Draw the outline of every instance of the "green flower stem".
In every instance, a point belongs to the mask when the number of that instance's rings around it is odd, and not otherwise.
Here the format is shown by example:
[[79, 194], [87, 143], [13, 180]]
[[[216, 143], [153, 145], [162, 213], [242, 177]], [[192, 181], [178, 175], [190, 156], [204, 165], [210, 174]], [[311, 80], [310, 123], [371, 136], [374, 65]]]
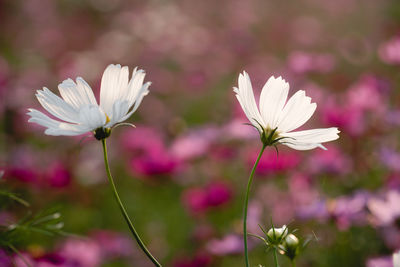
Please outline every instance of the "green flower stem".
[[152, 255], [146, 247], [136, 231], [126, 211], [126, 210], [121, 201], [111, 174], [109, 166], [107, 152], [106, 143], [105, 139], [101, 139], [103, 147], [104, 159], [107, 174], [110, 185], [114, 194], [114, 196], [119, 206], [121, 212], [133, 236], [140, 247], [147, 256], [153, 263], [156, 267], [161, 267], [161, 265]]
[[249, 195], [254, 174], [257, 166], [266, 147], [264, 144], [253, 167], [248, 181], [244, 204], [243, 228], [244, 244], [244, 251], [245, 257], [246, 267], [250, 267], [248, 254], [247, 233], [247, 215], [248, 209]]
[[275, 267], [279, 267], [279, 265], [277, 255], [277, 250], [275, 247], [273, 250], [274, 259]]
[[292, 260], [292, 267], [296, 267], [296, 263], [295, 260]]

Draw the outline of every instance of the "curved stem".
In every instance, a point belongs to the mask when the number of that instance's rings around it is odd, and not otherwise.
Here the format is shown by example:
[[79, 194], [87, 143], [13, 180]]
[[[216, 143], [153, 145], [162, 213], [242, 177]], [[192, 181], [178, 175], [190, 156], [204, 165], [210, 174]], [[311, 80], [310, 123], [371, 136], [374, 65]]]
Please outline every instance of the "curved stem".
[[274, 259], [275, 267], [279, 267], [279, 265], [277, 257], [277, 250], [275, 247], [273, 250]]
[[246, 267], [249, 267], [248, 249], [247, 238], [247, 213], [248, 209], [249, 195], [254, 174], [257, 166], [266, 147], [264, 144], [253, 167], [248, 181], [244, 204], [243, 228], [244, 244], [244, 251], [245, 257]]
[[104, 157], [105, 166], [109, 182], [111, 187], [114, 194], [114, 196], [119, 206], [121, 212], [133, 236], [140, 247], [147, 256], [153, 263], [156, 267], [161, 267], [161, 265], [152, 255], [146, 247], [136, 231], [126, 211], [126, 210], [121, 201], [114, 182], [110, 171], [108, 160], [107, 152], [106, 143], [105, 139], [100, 140], [102, 141]]

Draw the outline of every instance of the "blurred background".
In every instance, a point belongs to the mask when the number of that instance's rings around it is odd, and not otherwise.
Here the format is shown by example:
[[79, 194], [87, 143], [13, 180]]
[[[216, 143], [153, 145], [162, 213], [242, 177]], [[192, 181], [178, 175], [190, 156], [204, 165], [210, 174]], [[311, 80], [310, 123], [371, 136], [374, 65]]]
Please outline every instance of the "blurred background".
[[[272, 219], [275, 225], [290, 224], [291, 229], [298, 228], [299, 236], [316, 236], [299, 260], [298, 266], [336, 267], [341, 266], [391, 267], [391, 253], [400, 248], [400, 149], [399, 145], [400, 107], [399, 89], [400, 79], [400, 2], [396, 0], [302, 0], [296, 1], [236, 0], [204, 1], [42, 0], [0, 0], [0, 166], [3, 176], [0, 180], [1, 197], [0, 223], [2, 231], [17, 223], [33, 225], [32, 220], [51, 221], [58, 230], [64, 224], [62, 235], [28, 229], [12, 239], [12, 244], [32, 266], [69, 266], [85, 267], [108, 266], [152, 266], [133, 241], [114, 200], [106, 179], [100, 143], [92, 137], [54, 137], [44, 135], [42, 127], [27, 123], [27, 107], [41, 109], [34, 93], [44, 86], [57, 93], [57, 85], [65, 79], [81, 76], [90, 84], [98, 97], [101, 76], [108, 63], [118, 63], [147, 70], [146, 81], [152, 81], [150, 93], [130, 120], [138, 128], [118, 127], [108, 140], [111, 168], [122, 198], [139, 232], [155, 256], [167, 267], [243, 266], [241, 226], [244, 191], [250, 170], [261, 146], [257, 131], [244, 124], [246, 119], [232, 92], [240, 72], [246, 70], [251, 78], [257, 95], [270, 75], [283, 76], [291, 85], [290, 94], [302, 88], [319, 106], [305, 128], [337, 127], [341, 129], [340, 139], [327, 145], [328, 151], [317, 149], [305, 153], [279, 147], [279, 159], [272, 147], [266, 151], [257, 170], [249, 209], [249, 232], [260, 234], [259, 224], [268, 228]], [[251, 263], [269, 265], [272, 258], [258, 239], [250, 237]], [[0, 250], [0, 266], [27, 266], [10, 248]], [[282, 258], [282, 266], [289, 266], [289, 262]]]

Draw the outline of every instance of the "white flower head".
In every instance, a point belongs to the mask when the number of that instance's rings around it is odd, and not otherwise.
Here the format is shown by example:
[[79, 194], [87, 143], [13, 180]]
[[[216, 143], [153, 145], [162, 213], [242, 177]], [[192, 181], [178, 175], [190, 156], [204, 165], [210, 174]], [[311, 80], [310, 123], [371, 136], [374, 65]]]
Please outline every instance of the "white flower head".
[[150, 82], [143, 83], [145, 76], [145, 71], [135, 68], [129, 81], [129, 70], [127, 66], [115, 65], [111, 64], [106, 69], [103, 74], [101, 81], [100, 98], [100, 105], [98, 105], [92, 90], [88, 84], [80, 77], [76, 78], [76, 83], [71, 79], [64, 80], [58, 87], [61, 97], [53, 93], [48, 89], [44, 87], [43, 90], [38, 90], [36, 96], [40, 103], [50, 114], [59, 120], [53, 119], [41, 112], [35, 109], [29, 109], [28, 115], [30, 116], [29, 122], [33, 122], [46, 127], [45, 134], [57, 136], [63, 135], [68, 136], [80, 135], [89, 132], [94, 132], [96, 138], [100, 140], [109, 136], [111, 131], [111, 127], [128, 119], [138, 108], [144, 96], [148, 94], [148, 89]]
[[301, 126], [310, 119], [316, 109], [316, 103], [311, 103], [311, 98], [306, 96], [303, 90], [298, 91], [287, 101], [289, 89], [289, 85], [285, 80], [280, 77], [270, 77], [262, 89], [258, 109], [255, 99], [249, 75], [245, 72], [239, 75], [238, 84], [238, 88], [233, 88], [237, 98], [244, 112], [252, 125], [259, 131], [262, 141], [265, 146], [283, 144], [297, 150], [309, 150], [318, 147], [325, 149], [322, 143], [339, 139], [338, 135], [339, 131], [336, 127], [298, 131], [293, 131]]

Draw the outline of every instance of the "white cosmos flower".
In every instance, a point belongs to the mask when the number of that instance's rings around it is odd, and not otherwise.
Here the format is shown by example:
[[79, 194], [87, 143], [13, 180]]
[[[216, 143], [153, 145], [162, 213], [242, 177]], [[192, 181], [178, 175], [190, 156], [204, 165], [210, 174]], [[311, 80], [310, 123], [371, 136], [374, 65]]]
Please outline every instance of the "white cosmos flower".
[[287, 101], [289, 89], [289, 85], [285, 80], [280, 77], [276, 78], [272, 76], [265, 84], [260, 95], [259, 108], [257, 107], [249, 75], [245, 72], [239, 75], [238, 84], [238, 88], [233, 88], [237, 98], [244, 112], [251, 123], [259, 132], [262, 140], [265, 145], [274, 145], [278, 143], [284, 144], [296, 150], [307, 150], [319, 147], [324, 148], [321, 143], [335, 140], [339, 138], [339, 131], [336, 127], [328, 128], [299, 131], [293, 131], [301, 126], [310, 119], [316, 109], [316, 103], [311, 103], [311, 98], [306, 96], [303, 90], [298, 91]]
[[45, 134], [57, 136], [63, 135], [68, 136], [73, 136], [97, 130], [108, 132], [108, 136], [112, 126], [129, 118], [136, 110], [139, 106], [144, 96], [148, 94], [148, 89], [150, 82], [143, 84], [145, 76], [145, 71], [135, 68], [129, 81], [129, 70], [127, 66], [115, 65], [111, 64], [105, 70], [101, 80], [100, 101], [100, 105], [98, 105], [92, 90], [90, 86], [80, 77], [76, 78], [76, 83], [71, 79], [64, 80], [58, 87], [61, 98], [44, 87], [43, 90], [38, 90], [36, 96], [40, 103], [48, 112], [59, 120], [53, 119], [41, 112], [35, 109], [29, 109], [28, 115], [30, 116], [29, 122], [33, 122], [46, 127]]

